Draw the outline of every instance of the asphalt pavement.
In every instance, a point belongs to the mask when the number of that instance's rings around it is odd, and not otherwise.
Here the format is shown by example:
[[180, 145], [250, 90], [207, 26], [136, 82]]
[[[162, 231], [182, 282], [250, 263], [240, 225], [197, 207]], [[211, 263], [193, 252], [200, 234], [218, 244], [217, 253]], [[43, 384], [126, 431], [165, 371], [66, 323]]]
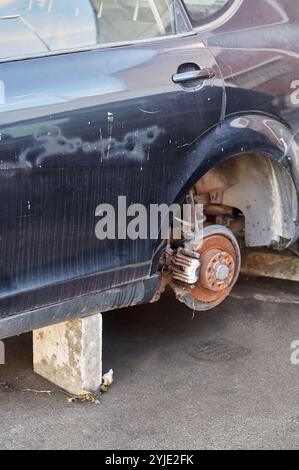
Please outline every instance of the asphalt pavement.
[[299, 338], [299, 292], [297, 284], [277, 281], [249, 281], [245, 279], [222, 305], [210, 312], [202, 313], [193, 312], [167, 294], [158, 303], [115, 311], [104, 315], [104, 370], [114, 368], [115, 380], [109, 392], [102, 397], [100, 404], [86, 403], [69, 403], [66, 394], [32, 372], [32, 355], [31, 334], [6, 340], [6, 366], [0, 366], [0, 412], [1, 418], [0, 449], [191, 449], [299, 449], [299, 365], [292, 364], [292, 343]]

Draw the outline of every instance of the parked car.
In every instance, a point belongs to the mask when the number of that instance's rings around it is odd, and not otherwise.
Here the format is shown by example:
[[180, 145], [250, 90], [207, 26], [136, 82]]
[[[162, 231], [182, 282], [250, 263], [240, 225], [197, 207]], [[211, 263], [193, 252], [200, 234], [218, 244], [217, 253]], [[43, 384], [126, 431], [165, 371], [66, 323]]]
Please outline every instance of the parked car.
[[[194, 310], [209, 310], [228, 296], [238, 277], [241, 262], [240, 241], [250, 247], [271, 247], [282, 251], [295, 243], [299, 237], [298, 220], [299, 158], [298, 136], [299, 122], [299, 5], [290, 0], [97, 0], [3, 0], [0, 9], [0, 339], [75, 317], [156, 300], [168, 283], [174, 289], [178, 298]], [[197, 248], [186, 235], [178, 243], [172, 236], [167, 240], [160, 236], [133, 239], [123, 236], [101, 240], [95, 233], [100, 214], [96, 209], [103, 203], [117, 208], [119, 196], [126, 196], [127, 203], [145, 206], [178, 203], [202, 204], [204, 213], [203, 243]]]

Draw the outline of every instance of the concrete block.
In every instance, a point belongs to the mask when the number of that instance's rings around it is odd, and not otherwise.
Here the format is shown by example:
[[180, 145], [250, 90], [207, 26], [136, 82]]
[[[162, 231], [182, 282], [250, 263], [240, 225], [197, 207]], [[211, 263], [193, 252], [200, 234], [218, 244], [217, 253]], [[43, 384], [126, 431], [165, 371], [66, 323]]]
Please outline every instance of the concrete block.
[[33, 353], [34, 371], [49, 381], [57, 385], [71, 394], [78, 395], [84, 390], [95, 392], [100, 385], [102, 374], [102, 314], [97, 314], [92, 316], [62, 323], [33, 331]]

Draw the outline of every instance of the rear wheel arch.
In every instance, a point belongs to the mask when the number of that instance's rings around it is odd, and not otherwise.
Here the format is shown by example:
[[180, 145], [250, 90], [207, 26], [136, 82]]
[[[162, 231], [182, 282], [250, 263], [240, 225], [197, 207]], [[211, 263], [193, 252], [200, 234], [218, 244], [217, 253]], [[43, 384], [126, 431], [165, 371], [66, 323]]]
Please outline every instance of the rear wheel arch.
[[[239, 178], [239, 187], [243, 194], [252, 193], [251, 202], [245, 203], [245, 199], [240, 201], [235, 187], [227, 192], [224, 200], [245, 213], [246, 221], [246, 243], [250, 246], [274, 246], [279, 249], [283, 249], [299, 238], [298, 220], [299, 198], [299, 140], [285, 124], [267, 115], [251, 113], [227, 116], [221, 123], [200, 136], [196, 141], [185, 145], [189, 148], [184, 153], [184, 162], [179, 171], [175, 176], [175, 183], [179, 178], [182, 183], [174, 194], [172, 199], [168, 201], [169, 205], [175, 203], [182, 204], [189, 191], [211, 172], [221, 169], [225, 171], [232, 166], [242, 168], [246, 166], [250, 168], [246, 178], [243, 170], [243, 179]], [[156, 246], [152, 263], [151, 273], [157, 273], [160, 257], [163, 246], [160, 239]], [[264, 209], [257, 225], [255, 209], [260, 210]], [[254, 197], [255, 187], [259, 187], [262, 196]], [[267, 213], [267, 208], [271, 203], [271, 212]], [[271, 183], [275, 183], [269, 190], [265, 191]], [[266, 212], [267, 218], [262, 217]]]
[[[241, 256], [238, 246], [239, 235], [245, 234], [245, 245], [252, 247], [270, 246], [282, 250], [298, 239], [298, 160], [299, 156], [298, 147], [291, 132], [287, 127], [271, 118], [258, 115], [237, 117], [233, 116], [192, 144], [186, 154], [185, 182], [174, 202], [184, 203], [187, 193], [195, 202], [203, 204], [204, 217], [203, 245], [196, 251], [200, 261], [200, 274], [195, 284], [189, 288], [189, 279], [181, 286], [181, 276], [176, 275], [178, 270], [185, 269], [182, 256], [194, 258], [187, 251], [180, 252], [186, 245], [177, 249], [170, 238], [160, 266], [170, 268], [162, 272], [158, 295], [162, 292], [166, 283], [172, 278], [171, 284], [179, 300], [196, 310], [208, 310], [223, 301], [232, 289], [239, 273]], [[220, 276], [226, 267], [227, 274], [223, 282]], [[225, 240], [230, 240], [232, 249], [227, 244]], [[210, 230], [214, 231], [213, 236], [206, 232]], [[230, 265], [234, 275], [231, 278]]]
[[298, 224], [299, 194], [299, 146], [294, 135], [287, 125], [271, 117], [260, 114], [244, 114], [228, 116], [222, 124], [211, 130], [197, 141], [189, 151], [189, 161], [192, 154], [196, 165], [188, 181], [176, 199], [181, 201], [192, 187], [200, 188], [200, 182], [208, 180], [211, 175], [223, 183], [222, 191], [211, 190], [214, 203], [229, 205], [238, 208], [243, 212], [246, 219], [246, 241], [249, 246], [267, 246], [272, 245], [283, 248], [299, 238]]

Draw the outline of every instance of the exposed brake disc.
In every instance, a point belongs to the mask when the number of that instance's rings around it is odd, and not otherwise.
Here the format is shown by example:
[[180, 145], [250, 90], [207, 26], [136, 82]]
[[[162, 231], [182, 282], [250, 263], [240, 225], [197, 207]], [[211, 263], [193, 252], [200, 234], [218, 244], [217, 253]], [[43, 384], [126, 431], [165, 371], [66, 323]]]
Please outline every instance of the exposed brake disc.
[[174, 254], [171, 261], [172, 265], [172, 279], [170, 284], [174, 290], [178, 299], [194, 310], [202, 311], [211, 309], [223, 302], [230, 293], [238, 278], [241, 264], [241, 258], [239, 246], [236, 238], [230, 230], [222, 226], [214, 226], [204, 227], [202, 245], [194, 252], [188, 250], [180, 249]]

